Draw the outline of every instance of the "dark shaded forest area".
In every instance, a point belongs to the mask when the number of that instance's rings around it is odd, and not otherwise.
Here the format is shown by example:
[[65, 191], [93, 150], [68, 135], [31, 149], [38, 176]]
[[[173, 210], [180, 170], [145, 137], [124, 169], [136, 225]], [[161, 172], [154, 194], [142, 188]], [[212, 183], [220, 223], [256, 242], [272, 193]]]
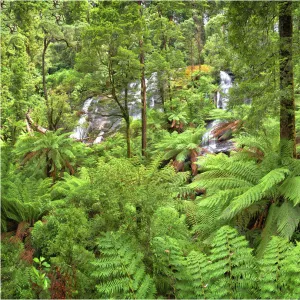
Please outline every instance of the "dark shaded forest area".
[[296, 299], [300, 297], [300, 2], [294, 1], [70, 1], [59, 0], [27, 1], [1, 0], [1, 281], [1, 299]]

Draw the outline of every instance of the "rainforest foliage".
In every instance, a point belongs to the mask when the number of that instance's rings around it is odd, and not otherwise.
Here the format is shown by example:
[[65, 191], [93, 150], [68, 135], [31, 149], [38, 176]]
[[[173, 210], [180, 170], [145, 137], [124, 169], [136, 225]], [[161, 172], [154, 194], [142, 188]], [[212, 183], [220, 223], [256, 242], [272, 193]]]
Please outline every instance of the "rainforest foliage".
[[[189, 299], [300, 298], [300, 11], [300, 1], [102, 1], [98, 0], [68, 1], [61, 0], [27, 1], [1, 0], [1, 97], [2, 107], [1, 130], [1, 298], [6, 299], [149, 299], [154, 298]], [[99, 128], [86, 128], [86, 135], [80, 140], [72, 138], [79, 119], [87, 126], [92, 121], [92, 110], [104, 108], [103, 118], [119, 118], [104, 135]], [[221, 151], [211, 151], [204, 142], [208, 126], [214, 119], [219, 124], [210, 134], [211, 139], [228, 142], [231, 148]], [[225, 71], [233, 83], [226, 96], [220, 84], [220, 71]], [[82, 107], [87, 99], [96, 99], [90, 107], [85, 112]], [[220, 97], [229, 99], [220, 109]], [[155, 91], [150, 83], [150, 78], [155, 78]], [[140, 117], [132, 113], [133, 106], [137, 108]], [[157, 104], [150, 103], [154, 93]]]

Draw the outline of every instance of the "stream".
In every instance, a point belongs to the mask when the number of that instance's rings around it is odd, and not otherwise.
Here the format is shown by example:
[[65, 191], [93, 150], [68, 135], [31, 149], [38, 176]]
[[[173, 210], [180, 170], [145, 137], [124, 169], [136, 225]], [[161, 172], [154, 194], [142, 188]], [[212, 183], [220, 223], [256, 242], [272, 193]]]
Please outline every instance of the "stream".
[[[95, 144], [100, 143], [108, 136], [115, 132], [120, 128], [122, 119], [118, 108], [110, 96], [88, 98], [84, 103], [82, 109], [82, 114], [76, 127], [70, 137], [81, 141]], [[202, 148], [205, 153], [211, 153], [228, 152], [232, 147], [232, 142], [227, 140], [223, 141], [219, 141], [217, 137], [214, 137], [213, 132], [218, 126], [225, 121], [219, 120], [212, 120], [207, 125], [207, 131], [203, 136], [201, 143]], [[129, 85], [129, 114], [134, 119], [141, 119], [140, 81], [136, 81]], [[232, 79], [229, 74], [223, 71], [220, 71], [220, 92], [217, 93], [216, 102], [217, 109], [218, 108], [226, 110], [228, 101], [228, 93], [233, 84]], [[160, 109], [162, 105], [159, 94], [159, 91], [157, 79], [157, 74], [153, 73], [149, 79], [146, 79], [147, 93], [147, 102], [149, 108], [153, 108]], [[91, 133], [97, 133], [93, 136], [90, 136]]]

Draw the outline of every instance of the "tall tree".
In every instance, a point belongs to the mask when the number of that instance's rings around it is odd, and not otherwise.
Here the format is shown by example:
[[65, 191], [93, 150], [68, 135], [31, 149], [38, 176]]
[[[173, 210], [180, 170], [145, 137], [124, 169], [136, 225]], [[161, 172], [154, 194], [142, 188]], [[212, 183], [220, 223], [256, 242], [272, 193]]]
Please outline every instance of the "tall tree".
[[[145, 59], [144, 42], [143, 33], [142, 35], [141, 33], [139, 42], [140, 50], [140, 55], [141, 75], [141, 100], [142, 106], [141, 110], [142, 126], [142, 156], [146, 156], [147, 138], [147, 105], [146, 90], [145, 69]], [[140, 7], [140, 12], [141, 22], [143, 19], [143, 10], [142, 1], [138, 1], [138, 3]]]
[[43, 92], [46, 104], [47, 110], [48, 129], [53, 130], [58, 130], [57, 126], [62, 116], [63, 110], [63, 106], [59, 110], [54, 117], [54, 108], [53, 97], [49, 97], [47, 86], [46, 77], [48, 72], [46, 66], [46, 56], [48, 48], [51, 43], [64, 42], [69, 46], [69, 42], [67, 38], [65, 38], [64, 33], [60, 26], [59, 26], [53, 22], [45, 21], [41, 23], [41, 27], [44, 35], [43, 39], [42, 62], [42, 74]]
[[130, 123], [130, 103], [133, 99], [132, 98], [131, 88], [130, 84], [141, 78], [141, 64], [139, 59], [140, 49], [139, 43], [140, 23], [140, 15], [138, 3], [134, 2], [129, 3], [125, 2], [102, 2], [91, 10], [90, 21], [90, 26], [85, 29], [84, 36], [84, 42], [82, 55], [86, 56], [86, 52], [95, 57], [95, 61], [91, 64], [89, 72], [97, 72], [101, 71], [106, 77], [106, 85], [105, 89], [110, 91], [113, 100], [120, 111], [120, 116], [125, 120], [127, 148], [127, 156], [131, 158]]
[[[232, 55], [236, 57], [235, 62], [233, 63], [235, 75], [242, 84], [235, 90], [245, 91], [245, 95], [237, 94], [240, 99], [245, 96], [252, 99], [252, 104], [253, 114], [256, 118], [255, 123], [256, 128], [268, 115], [279, 117], [280, 121], [280, 133], [281, 141], [290, 140], [294, 146], [293, 154], [295, 157], [295, 108], [293, 78], [293, 65], [295, 62], [292, 55], [293, 45], [293, 28], [292, 15], [295, 8], [292, 1], [278, 2], [253, 2], [244, 3], [234, 2], [229, 4], [227, 16], [226, 15], [229, 26], [229, 41], [234, 46]], [[244, 40], [239, 39], [243, 34]], [[255, 51], [258, 55], [253, 55]]]
[[289, 140], [293, 141], [293, 156], [296, 157], [296, 146], [295, 139], [296, 141], [295, 118], [295, 102], [294, 95], [293, 72], [293, 58], [292, 51], [293, 33], [292, 10], [292, 1], [286, 1], [279, 4], [279, 31], [280, 41], [279, 39], [280, 47], [280, 91], [281, 89], [280, 98], [280, 136], [281, 140]]

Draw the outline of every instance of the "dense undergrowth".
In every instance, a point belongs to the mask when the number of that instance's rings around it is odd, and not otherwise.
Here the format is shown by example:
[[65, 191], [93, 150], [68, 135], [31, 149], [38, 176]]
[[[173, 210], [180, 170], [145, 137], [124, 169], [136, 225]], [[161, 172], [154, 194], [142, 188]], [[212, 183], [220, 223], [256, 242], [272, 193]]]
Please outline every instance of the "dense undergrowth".
[[[294, 94], [297, 106], [288, 113], [296, 115], [295, 138], [288, 141], [281, 136], [280, 105], [287, 92], [280, 83], [280, 34], [274, 29], [278, 26], [280, 3], [270, 2], [219, 2], [152, 1], [143, 3], [110, 1], [2, 1], [2, 81], [3, 114], [1, 122], [1, 298], [6, 299], [148, 299], [152, 298], [181, 299], [267, 299], [300, 298], [300, 177], [299, 142], [300, 119], [298, 110], [300, 88], [299, 31], [293, 33]], [[123, 119], [120, 128], [99, 144], [90, 143], [98, 133], [91, 131], [85, 143], [68, 138], [80, 116], [83, 102], [91, 96], [104, 96]], [[161, 109], [147, 108], [145, 132], [141, 120], [129, 116], [130, 84], [141, 78], [144, 71], [148, 77], [156, 73]], [[200, 145], [208, 122], [217, 119], [223, 120], [214, 133], [218, 139], [232, 138], [233, 148], [225, 153], [210, 154]], [[226, 110], [216, 108], [220, 69], [233, 72], [235, 82], [228, 95], [229, 101]], [[292, 8], [294, 28], [300, 25], [300, 6], [294, 1]], [[146, 148], [141, 149], [141, 136], [146, 136]], [[298, 153], [293, 153], [296, 144]]]

